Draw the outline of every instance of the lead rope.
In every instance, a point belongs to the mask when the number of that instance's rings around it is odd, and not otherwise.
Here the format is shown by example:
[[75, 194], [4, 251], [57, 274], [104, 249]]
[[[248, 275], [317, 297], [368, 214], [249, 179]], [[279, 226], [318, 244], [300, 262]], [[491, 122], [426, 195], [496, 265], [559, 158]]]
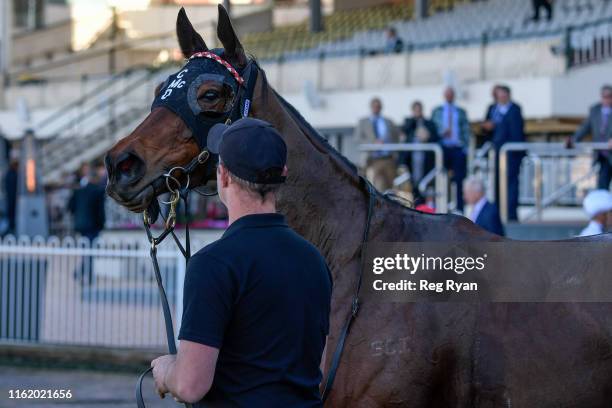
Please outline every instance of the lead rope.
[[[176, 220], [176, 208], [181, 198], [181, 195], [178, 190], [174, 190], [169, 203], [170, 209], [166, 219], [164, 231], [157, 237], [153, 236], [151, 229], [151, 220], [148, 215], [146, 209], [143, 213], [143, 222], [147, 236], [151, 246], [150, 252], [155, 278], [158, 286], [164, 319], [168, 349], [169, 354], [173, 355], [177, 354], [172, 317], [165, 289], [164, 288], [157, 257], [157, 248], [166, 237], [171, 234], [188, 263], [190, 255], [189, 229], [188, 225], [189, 219], [188, 200], [187, 202], [188, 190], [185, 190], [182, 195], [185, 205], [185, 212], [187, 219], [185, 248], [184, 249], [174, 231]], [[145, 408], [142, 392], [142, 383], [145, 376], [152, 371], [152, 366], [139, 376], [136, 386], [136, 400], [138, 408]], [[184, 403], [185, 408], [192, 408], [192, 404]]]
[[347, 337], [350, 331], [351, 326], [357, 315], [359, 310], [359, 295], [362, 282], [363, 272], [365, 265], [365, 255], [364, 246], [368, 240], [371, 220], [374, 206], [375, 206], [375, 195], [376, 191], [368, 180], [360, 176], [361, 181], [365, 184], [368, 194], [368, 204], [366, 222], [360, 252], [360, 268], [358, 280], [351, 304], [351, 310], [341, 331], [339, 339], [334, 352], [331, 365], [322, 395], [323, 404], [329, 396], [335, 379]]
[[[188, 203], [189, 183], [180, 191], [180, 182], [172, 176], [172, 168], [166, 175], [166, 183], [172, 195], [169, 203], [170, 210], [165, 221], [165, 229], [158, 237], [154, 237], [150, 229], [152, 223], [146, 211], [143, 212], [143, 222], [148, 239], [151, 245], [150, 254], [162, 304], [169, 355], [177, 355], [172, 318], [157, 259], [157, 247], [170, 233], [188, 263], [191, 254], [189, 224], [189, 207]], [[231, 124], [233, 118], [244, 118], [249, 116], [251, 105], [258, 74], [257, 64], [252, 60], [247, 64], [246, 75], [244, 80], [233, 66], [217, 55], [211, 52], [201, 52], [193, 55], [190, 59], [202, 57], [212, 59], [219, 63], [229, 70], [240, 86], [240, 93], [237, 98], [238, 104], [233, 104], [231, 111], [226, 120], [226, 124]], [[187, 219], [185, 247], [182, 246], [174, 231], [176, 220], [176, 207], [182, 197], [185, 207], [185, 214]], [[186, 167], [182, 169], [188, 177], [195, 168], [208, 160], [211, 155], [198, 138], [198, 143], [203, 150]], [[153, 368], [149, 368], [139, 376], [136, 387], [136, 399], [138, 408], [146, 408], [142, 394], [142, 383], [144, 378]], [[173, 179], [179, 187], [173, 190], [168, 183], [168, 179]], [[204, 196], [216, 195], [216, 193], [198, 193]], [[186, 408], [192, 408], [191, 404], [184, 403]], [[243, 99], [242, 107], [239, 102]]]

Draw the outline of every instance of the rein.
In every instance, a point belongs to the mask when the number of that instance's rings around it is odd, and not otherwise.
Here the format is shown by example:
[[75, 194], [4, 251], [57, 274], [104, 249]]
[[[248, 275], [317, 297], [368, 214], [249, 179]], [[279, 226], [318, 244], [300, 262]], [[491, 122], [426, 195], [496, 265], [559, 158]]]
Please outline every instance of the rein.
[[359, 309], [359, 297], [360, 289], [362, 285], [363, 271], [365, 267], [365, 255], [364, 246], [368, 240], [372, 215], [375, 204], [376, 196], [376, 190], [368, 180], [362, 176], [360, 176], [361, 181], [366, 187], [368, 195], [368, 203], [366, 221], [360, 252], [360, 269], [357, 284], [351, 302], [351, 310], [341, 331], [333, 356], [330, 368], [324, 388], [322, 396], [323, 404], [329, 396], [336, 376], [342, 354], [344, 349], [345, 343], [350, 331], [351, 325], [357, 316]]
[[[170, 234], [187, 262], [191, 255], [189, 227], [189, 210], [188, 199], [190, 183], [190, 177], [199, 166], [205, 164], [212, 156], [206, 148], [205, 138], [194, 132], [194, 137], [202, 151], [185, 166], [175, 166], [160, 177], [165, 179], [166, 186], [171, 195], [170, 201], [164, 202], [170, 206], [168, 214], [164, 221], [164, 229], [158, 236], [154, 236], [151, 230], [151, 226], [155, 220], [150, 217], [146, 209], [143, 213], [143, 223], [148, 240], [151, 246], [150, 255], [162, 306], [168, 350], [169, 354], [173, 355], [177, 354], [173, 322], [169, 304], [163, 283], [157, 258], [157, 248]], [[229, 63], [216, 54], [207, 51], [196, 53], [188, 59], [207, 58], [217, 62], [226, 68], [239, 85], [239, 89], [233, 101], [228, 115], [218, 122], [229, 124], [233, 121], [249, 115], [251, 103], [257, 78], [257, 68], [254, 62], [250, 61], [244, 69], [247, 75], [244, 79]], [[185, 246], [183, 246], [174, 231], [176, 223], [177, 207], [181, 199], [184, 201], [186, 221], [185, 238]], [[138, 408], [145, 408], [144, 399], [142, 393], [142, 383], [146, 375], [153, 370], [151, 366], [138, 377], [135, 393]], [[186, 177], [185, 186], [172, 174], [176, 171], [181, 171]], [[213, 193], [199, 193], [206, 196], [217, 195]], [[191, 408], [192, 404], [184, 403], [185, 408]]]
[[[162, 308], [165, 326], [168, 349], [169, 354], [173, 355], [177, 354], [172, 317], [165, 289], [164, 288], [157, 257], [157, 248], [168, 235], [172, 235], [177, 245], [184, 257], [187, 264], [191, 255], [189, 228], [188, 185], [182, 191], [182, 195], [179, 189], [172, 190], [168, 215], [165, 220], [165, 227], [162, 233], [156, 237], [152, 234], [151, 227], [152, 222], [146, 210], [143, 213], [143, 222], [147, 237], [151, 245], [150, 252], [150, 256], [152, 263], [155, 277], [159, 292]], [[185, 246], [183, 247], [180, 242], [174, 231], [176, 223], [176, 207], [182, 197], [185, 205], [185, 213], [187, 221], [186, 226], [186, 233]], [[142, 383], [145, 376], [154, 369], [150, 367], [138, 377], [136, 388], [136, 400], [138, 408], [145, 408], [142, 392]], [[191, 408], [191, 404], [185, 403], [185, 408]], [[175, 180], [172, 176], [168, 176]]]

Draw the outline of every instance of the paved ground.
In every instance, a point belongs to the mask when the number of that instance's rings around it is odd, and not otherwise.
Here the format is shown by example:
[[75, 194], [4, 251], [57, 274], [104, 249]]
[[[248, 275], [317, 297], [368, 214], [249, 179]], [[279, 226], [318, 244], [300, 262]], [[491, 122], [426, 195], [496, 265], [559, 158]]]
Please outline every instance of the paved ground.
[[[60, 407], [81, 408], [96, 408], [107, 407], [120, 408], [135, 407], [134, 390], [137, 374], [127, 373], [98, 372], [79, 370], [25, 368], [0, 365], [0, 408], [56, 408]], [[72, 390], [72, 399], [59, 400], [9, 399], [9, 390], [26, 390], [53, 390], [57, 389]], [[149, 376], [144, 385], [145, 395], [147, 408], [161, 408], [182, 407], [168, 397], [164, 400], [159, 399], [154, 392], [152, 378]]]

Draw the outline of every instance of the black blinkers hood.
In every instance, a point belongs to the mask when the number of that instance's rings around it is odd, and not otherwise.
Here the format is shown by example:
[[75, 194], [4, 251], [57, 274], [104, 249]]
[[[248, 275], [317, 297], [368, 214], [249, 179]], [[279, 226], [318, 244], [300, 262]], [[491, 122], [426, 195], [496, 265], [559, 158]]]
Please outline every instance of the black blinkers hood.
[[[226, 122], [227, 118], [233, 121], [248, 116], [253, 91], [257, 75], [257, 67], [251, 60], [243, 70], [236, 70], [244, 78], [244, 82], [241, 86], [236, 79], [222, 63], [210, 58], [200, 57], [192, 57], [178, 72], [168, 77], [164, 83], [152, 104], [151, 110], [160, 107], [167, 108], [180, 117], [191, 131], [201, 150], [206, 148], [207, 135], [211, 127], [216, 124]], [[218, 117], [208, 117], [204, 115], [197, 101], [197, 91], [204, 80], [215, 79], [232, 88], [234, 97], [229, 110]], [[209, 52], [223, 58], [223, 49], [214, 49]]]

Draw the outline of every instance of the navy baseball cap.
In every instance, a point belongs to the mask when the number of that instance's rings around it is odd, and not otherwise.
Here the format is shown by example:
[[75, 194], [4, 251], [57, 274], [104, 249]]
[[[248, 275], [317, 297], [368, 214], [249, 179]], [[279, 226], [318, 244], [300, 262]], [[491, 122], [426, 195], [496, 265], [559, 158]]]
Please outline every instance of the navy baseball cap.
[[278, 184], [284, 182], [286, 177], [282, 175], [287, 159], [287, 147], [279, 132], [268, 122], [252, 118], [242, 118], [230, 125], [216, 124], [210, 129], [207, 139], [207, 147], [211, 153], [218, 154], [223, 165], [233, 174], [246, 181], [259, 184]]

